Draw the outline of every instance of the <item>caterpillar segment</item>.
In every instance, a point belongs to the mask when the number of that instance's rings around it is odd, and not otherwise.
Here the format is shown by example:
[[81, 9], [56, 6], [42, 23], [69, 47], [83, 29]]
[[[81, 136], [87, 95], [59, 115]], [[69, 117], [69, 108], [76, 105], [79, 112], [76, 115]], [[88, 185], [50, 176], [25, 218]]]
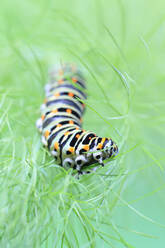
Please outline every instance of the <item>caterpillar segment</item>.
[[94, 163], [98, 163], [104, 167], [104, 160], [115, 156], [118, 152], [118, 148], [111, 138], [102, 138], [97, 136], [94, 132], [86, 131], [82, 129], [82, 116], [84, 112], [85, 106], [83, 102], [87, 98], [85, 81], [80, 71], [76, 69], [76, 67], [71, 65], [65, 64], [60, 69], [52, 71], [50, 74], [50, 82], [45, 87], [45, 93], [46, 97], [43, 104], [41, 106], [41, 118], [36, 123], [37, 127], [42, 135], [42, 142], [45, 147], [47, 147], [50, 152], [55, 159], [57, 163], [67, 169], [72, 168], [76, 170], [80, 174], [90, 173], [90, 171], [83, 171], [84, 168]]

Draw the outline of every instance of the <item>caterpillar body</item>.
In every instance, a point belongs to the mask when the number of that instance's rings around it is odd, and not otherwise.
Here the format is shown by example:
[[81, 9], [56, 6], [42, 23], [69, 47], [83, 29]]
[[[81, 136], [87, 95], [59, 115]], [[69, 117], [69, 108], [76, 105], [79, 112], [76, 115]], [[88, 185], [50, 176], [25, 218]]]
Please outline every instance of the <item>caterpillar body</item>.
[[94, 163], [98, 163], [104, 167], [103, 160], [113, 157], [118, 153], [118, 148], [111, 138], [102, 138], [97, 136], [94, 132], [86, 131], [82, 129], [82, 116], [85, 108], [84, 101], [87, 97], [86, 92], [86, 87], [84, 79], [80, 71], [75, 66], [68, 64], [63, 64], [61, 68], [50, 73], [50, 82], [45, 87], [46, 97], [43, 104], [41, 106], [41, 118], [36, 122], [37, 127], [42, 134], [42, 142], [48, 149], [55, 159], [57, 163], [66, 168], [73, 168], [80, 174], [90, 173], [90, 171], [85, 171], [84, 168]]

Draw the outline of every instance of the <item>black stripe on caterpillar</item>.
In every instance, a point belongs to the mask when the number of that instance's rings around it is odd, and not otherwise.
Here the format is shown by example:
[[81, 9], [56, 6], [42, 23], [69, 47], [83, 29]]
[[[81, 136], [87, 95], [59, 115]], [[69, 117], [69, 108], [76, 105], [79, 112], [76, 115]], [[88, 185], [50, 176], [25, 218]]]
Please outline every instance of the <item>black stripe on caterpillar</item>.
[[94, 132], [86, 131], [82, 129], [82, 117], [85, 107], [83, 102], [87, 97], [85, 92], [86, 86], [81, 72], [71, 65], [65, 64], [59, 69], [52, 72], [50, 76], [50, 83], [45, 86], [46, 97], [41, 107], [41, 118], [36, 122], [37, 127], [42, 134], [42, 142], [48, 149], [55, 159], [57, 163], [66, 168], [71, 168], [76, 169], [79, 174], [90, 173], [82, 170], [93, 163], [98, 163], [104, 167], [103, 160], [113, 157], [118, 153], [118, 148], [114, 141], [110, 138], [102, 138], [97, 136]]

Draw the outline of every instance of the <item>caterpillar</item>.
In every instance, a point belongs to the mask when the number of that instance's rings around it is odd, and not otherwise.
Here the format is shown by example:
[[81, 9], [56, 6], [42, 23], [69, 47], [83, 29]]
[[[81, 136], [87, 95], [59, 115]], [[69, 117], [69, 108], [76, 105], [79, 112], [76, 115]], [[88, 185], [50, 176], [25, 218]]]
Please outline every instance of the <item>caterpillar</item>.
[[85, 171], [84, 168], [87, 168], [90, 164], [98, 163], [102, 166], [104, 166], [103, 160], [113, 157], [118, 153], [118, 148], [114, 141], [110, 138], [102, 138], [98, 136], [93, 132], [82, 129], [82, 117], [85, 107], [84, 101], [87, 97], [85, 80], [81, 72], [72, 64], [63, 64], [60, 68], [55, 70], [50, 73], [50, 81], [45, 87], [46, 98], [41, 106], [41, 118], [36, 123], [37, 127], [42, 135], [42, 143], [47, 148], [58, 164], [66, 169], [71, 168], [75, 169], [80, 174], [90, 173], [90, 171]]

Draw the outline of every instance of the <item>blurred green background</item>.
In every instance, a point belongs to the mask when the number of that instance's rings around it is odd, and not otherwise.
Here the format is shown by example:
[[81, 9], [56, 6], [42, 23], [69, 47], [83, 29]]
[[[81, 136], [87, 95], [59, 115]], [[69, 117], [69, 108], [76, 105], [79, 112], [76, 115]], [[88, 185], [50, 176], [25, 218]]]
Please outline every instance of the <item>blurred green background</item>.
[[[165, 72], [164, 68], [165, 50], [165, 17], [164, 13], [165, 1], [141, 0], [72, 0], [68, 1], [36, 0], [23, 1], [17, 0], [2, 0], [0, 10], [0, 171], [0, 247], [4, 248], [25, 247], [112, 247], [163, 248], [165, 243], [165, 175], [164, 171], [165, 155]], [[48, 79], [48, 70], [52, 65], [66, 61], [73, 62], [79, 65], [83, 71], [87, 81], [88, 91], [87, 110], [84, 117], [84, 128], [95, 131], [100, 136], [112, 137], [118, 144], [120, 152], [117, 158], [95, 173], [82, 177], [78, 180], [71, 176], [71, 171], [67, 172], [56, 165], [52, 159], [42, 147], [39, 135], [35, 127], [35, 121], [40, 116], [39, 107], [44, 98], [44, 92], [43, 88]]]

